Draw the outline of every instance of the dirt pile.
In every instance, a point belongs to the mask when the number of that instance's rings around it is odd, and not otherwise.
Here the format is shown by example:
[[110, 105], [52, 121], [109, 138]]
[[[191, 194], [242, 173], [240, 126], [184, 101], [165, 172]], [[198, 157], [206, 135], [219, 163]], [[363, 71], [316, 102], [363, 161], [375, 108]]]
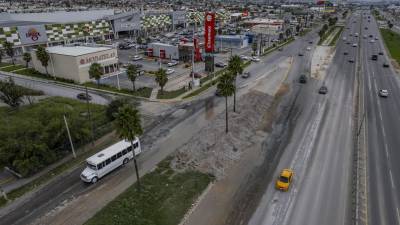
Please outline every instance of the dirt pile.
[[229, 133], [225, 134], [225, 111], [218, 115], [209, 125], [204, 128], [175, 154], [175, 158], [172, 162], [172, 166], [177, 170], [190, 169], [196, 169], [206, 173], [214, 174], [218, 179], [224, 176], [224, 171], [231, 165], [236, 162], [247, 149], [259, 140], [257, 131], [261, 129], [263, 117], [273, 101], [273, 97], [269, 95], [257, 91], [253, 91], [240, 97], [237, 102], [237, 113], [232, 113], [232, 106], [229, 106]]

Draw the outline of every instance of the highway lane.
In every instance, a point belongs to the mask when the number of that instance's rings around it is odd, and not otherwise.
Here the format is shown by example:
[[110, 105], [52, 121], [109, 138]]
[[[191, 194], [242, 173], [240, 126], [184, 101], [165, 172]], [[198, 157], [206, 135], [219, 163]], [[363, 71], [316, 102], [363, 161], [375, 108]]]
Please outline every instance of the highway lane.
[[[275, 172], [277, 176], [282, 168], [294, 168], [295, 176], [291, 189], [287, 194], [274, 189], [275, 179], [270, 183], [258, 208], [249, 222], [250, 225], [285, 224], [305, 225], [330, 224], [334, 225], [341, 224], [348, 224], [350, 216], [350, 208], [349, 199], [351, 187], [350, 177], [351, 171], [352, 138], [353, 88], [355, 76], [355, 64], [347, 62], [349, 58], [357, 58], [357, 48], [349, 47], [357, 38], [349, 37], [351, 44], [339, 40], [335, 56], [324, 81], [312, 80], [304, 88], [299, 96], [296, 122], [293, 133]], [[349, 24], [350, 30], [345, 29], [342, 37], [347, 36], [351, 33], [359, 32], [359, 21]], [[330, 92], [326, 95], [318, 95], [317, 91], [322, 83], [326, 84]], [[349, 51], [348, 57], [343, 55], [343, 51]]]
[[[74, 88], [66, 86], [63, 86], [55, 84], [51, 81], [45, 81], [37, 80], [34, 78], [24, 78], [21, 76], [12, 76], [15, 83], [21, 86], [29, 88], [36, 90], [42, 90], [46, 95], [53, 96], [57, 96], [75, 99], [78, 94], [86, 91], [82, 88]], [[103, 94], [99, 94], [89, 90], [89, 93], [92, 97], [91, 103], [106, 105], [108, 104], [111, 98], [108, 96]], [[0, 72], [0, 80], [4, 80], [9, 78], [9, 75], [4, 74]]]
[[[396, 100], [400, 98], [399, 80], [398, 76], [392, 68], [385, 68], [382, 66], [383, 62], [389, 62], [388, 55], [384, 47], [382, 38], [375, 20], [371, 15], [371, 21], [369, 24], [365, 18], [362, 23], [369, 28], [361, 32], [369, 37], [371, 33], [374, 37], [378, 36], [379, 40], [374, 43], [370, 43], [371, 37], [362, 41], [362, 73], [364, 84], [364, 91], [366, 122], [365, 120], [366, 132], [366, 143], [368, 158], [368, 173], [369, 177], [368, 184], [368, 217], [371, 224], [388, 224], [393, 225], [400, 224], [400, 217], [399, 213], [400, 205], [398, 190], [400, 186], [400, 165], [398, 165], [400, 140], [397, 136], [400, 132], [400, 120], [398, 113], [400, 110], [400, 103]], [[385, 99], [378, 96], [378, 89], [388, 89], [390, 94], [389, 98]], [[378, 52], [383, 52], [384, 56], [379, 55], [377, 61], [371, 60], [372, 54], [378, 54]]]
[[[53, 181], [44, 188], [33, 194], [21, 204], [6, 208], [0, 209], [0, 223], [5, 224], [28, 224], [36, 219], [41, 217], [64, 203], [81, 196], [90, 194], [92, 192], [113, 184], [121, 183], [121, 180], [134, 179], [134, 175], [131, 162], [127, 166], [123, 167], [101, 180], [95, 185], [85, 185], [80, 181], [79, 174], [83, 168], [80, 166], [69, 173]], [[168, 138], [169, 132], [173, 130], [177, 125], [182, 126], [186, 129], [195, 125], [199, 119], [203, 119], [205, 116], [200, 116], [204, 111], [205, 102], [213, 97], [216, 107], [223, 104], [223, 98], [218, 98], [214, 97], [214, 90], [211, 89], [197, 101], [182, 104], [177, 106], [175, 110], [185, 109], [185, 113], [179, 117], [174, 117], [172, 112], [164, 117], [159, 119], [156, 125], [145, 129], [145, 133], [142, 138], [142, 146], [144, 150], [139, 160], [142, 169], [146, 164], [148, 169], [154, 168], [149, 163], [157, 159], [161, 160], [164, 155], [169, 153], [160, 151], [161, 148], [165, 152], [165, 145], [162, 140]], [[286, 58], [294, 53], [302, 46], [308, 36], [307, 36], [287, 46], [284, 51], [274, 53], [262, 58], [262, 62], [253, 64], [248, 69], [252, 74], [251, 79], [238, 79], [238, 86], [256, 79], [267, 66], [277, 64], [284, 58]], [[175, 134], [176, 135], [190, 135], [191, 132]], [[174, 129], [174, 133], [179, 132]], [[315, 32], [310, 35], [316, 35]]]

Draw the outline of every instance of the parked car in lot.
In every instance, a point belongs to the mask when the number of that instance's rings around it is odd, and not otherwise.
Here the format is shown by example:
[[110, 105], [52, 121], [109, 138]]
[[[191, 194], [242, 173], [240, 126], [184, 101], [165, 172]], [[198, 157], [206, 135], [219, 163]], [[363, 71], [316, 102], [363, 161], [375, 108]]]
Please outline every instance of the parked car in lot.
[[384, 89], [380, 89], [382, 90], [379, 90], [379, 96], [382, 97], [388, 97], [389, 93], [388, 90]]
[[[202, 77], [202, 75], [200, 73], [194, 72], [194, 78], [198, 79]], [[192, 77], [192, 71], [189, 76]]]
[[173, 69], [167, 69], [166, 72], [167, 75], [169, 75], [175, 72]]
[[252, 58], [248, 57], [250, 56], [240, 55], [240, 59], [243, 60], [249, 60]]
[[172, 62], [168, 62], [167, 65], [168, 67], [172, 67], [178, 65], [178, 61], [170, 61]]
[[79, 93], [77, 96], [78, 99], [82, 100], [86, 100], [90, 101], [92, 99], [91, 95], [84, 93]]
[[288, 191], [294, 175], [293, 171], [290, 169], [283, 169], [278, 177], [275, 185], [276, 189], [283, 191]]
[[228, 65], [224, 62], [219, 62], [215, 63], [215, 66], [218, 67], [223, 68], [227, 66]]
[[257, 57], [253, 56], [251, 59], [251, 61], [256, 62], [260, 62], [260, 59]]
[[138, 55], [134, 55], [133, 57], [132, 55], [132, 60], [135, 61], [141, 60], [143, 57]]
[[318, 92], [320, 93], [318, 94], [327, 94], [328, 90], [328, 88], [324, 85], [322, 86], [321, 86]]
[[245, 79], [246, 79], [250, 77], [250, 72], [245, 72], [240, 76]]

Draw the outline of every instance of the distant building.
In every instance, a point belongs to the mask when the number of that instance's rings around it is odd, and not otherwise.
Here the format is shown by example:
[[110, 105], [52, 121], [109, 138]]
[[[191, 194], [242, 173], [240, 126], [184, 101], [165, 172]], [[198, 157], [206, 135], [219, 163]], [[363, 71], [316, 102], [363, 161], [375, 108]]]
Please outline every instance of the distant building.
[[217, 35], [215, 39], [215, 48], [221, 50], [225, 48], [233, 48], [238, 49], [246, 47], [249, 45], [249, 40], [248, 36], [244, 35]]
[[[73, 46], [71, 47], [55, 46], [46, 48], [46, 51], [50, 54], [50, 59], [48, 69], [49, 74], [52, 76], [73, 80], [78, 83], [82, 83], [90, 81], [89, 74], [88, 72], [91, 64], [95, 62], [100, 64], [102, 68], [104, 77], [119, 71], [117, 50], [112, 48], [104, 47], [93, 47]], [[34, 49], [32, 56], [32, 62], [35, 70], [45, 74], [45, 69], [37, 58]]]

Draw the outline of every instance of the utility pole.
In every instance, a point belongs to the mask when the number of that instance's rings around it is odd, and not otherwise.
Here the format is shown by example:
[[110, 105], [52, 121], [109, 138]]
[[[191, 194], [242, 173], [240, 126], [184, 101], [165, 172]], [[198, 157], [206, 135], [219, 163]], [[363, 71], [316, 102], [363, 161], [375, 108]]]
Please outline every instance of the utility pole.
[[71, 146], [72, 154], [73, 152], [73, 157], [76, 158], [76, 155], [74, 147], [70, 133], [70, 132], [67, 121], [65, 113], [63, 116], [67, 132], [69, 140]]

